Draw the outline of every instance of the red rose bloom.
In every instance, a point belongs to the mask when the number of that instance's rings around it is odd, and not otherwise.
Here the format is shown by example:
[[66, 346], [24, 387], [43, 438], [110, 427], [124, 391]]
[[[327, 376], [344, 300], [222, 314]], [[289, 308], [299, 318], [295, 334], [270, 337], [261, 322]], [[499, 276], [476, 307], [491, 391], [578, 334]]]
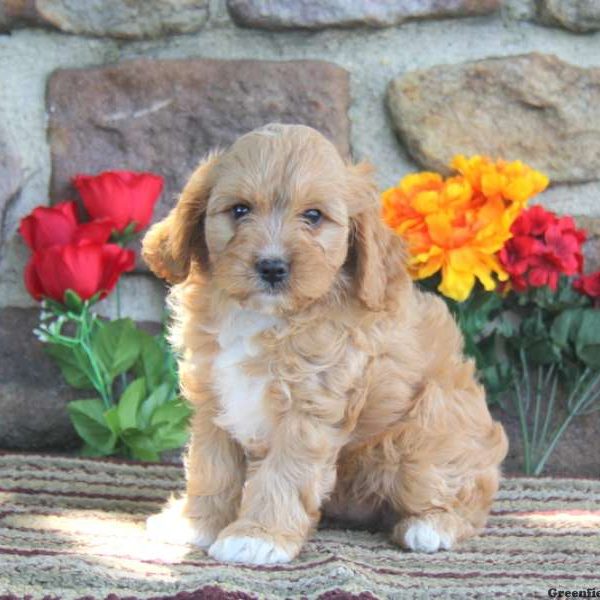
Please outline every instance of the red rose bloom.
[[600, 271], [583, 276], [573, 282], [573, 286], [577, 291], [594, 299], [600, 299]]
[[128, 171], [107, 171], [94, 176], [86, 175], [77, 175], [73, 181], [83, 200], [84, 206], [92, 218], [107, 218], [111, 220], [118, 231], [123, 232], [131, 223], [135, 223], [135, 231], [138, 232], [147, 227], [151, 219], [154, 206], [163, 189], [163, 178], [150, 173], [140, 173]]
[[120, 276], [123, 272], [132, 270], [135, 262], [135, 253], [114, 244], [104, 244], [85, 241], [63, 245], [55, 245], [34, 253], [25, 270], [24, 276], [26, 288], [37, 301], [46, 297], [62, 303], [66, 290], [70, 289], [77, 293], [82, 300], [87, 300], [100, 292], [100, 298], [104, 298], [115, 286]]
[[552, 290], [556, 290], [561, 275], [571, 276], [581, 272], [583, 263], [581, 246], [585, 239], [585, 231], [577, 229], [571, 217], [559, 217], [540, 206], [534, 206], [522, 212], [511, 228], [513, 238], [509, 239], [499, 253], [501, 263], [509, 275], [511, 284], [516, 291], [524, 291], [529, 287], [549, 286]]
[[70, 201], [57, 204], [50, 207], [41, 206], [34, 209], [31, 214], [21, 220], [19, 231], [25, 242], [33, 251], [41, 250], [57, 244], [61, 245], [86, 240], [104, 244], [109, 239], [112, 229], [112, 224], [107, 220], [99, 220], [84, 224], [77, 223], [77, 208], [75, 202]]

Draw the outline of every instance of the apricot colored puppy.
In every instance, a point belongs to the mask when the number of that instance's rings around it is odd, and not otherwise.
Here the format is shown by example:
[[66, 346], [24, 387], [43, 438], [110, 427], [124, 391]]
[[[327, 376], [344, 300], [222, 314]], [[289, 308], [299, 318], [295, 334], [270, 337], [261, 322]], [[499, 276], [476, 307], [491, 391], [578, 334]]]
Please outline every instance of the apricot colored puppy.
[[175, 318], [171, 339], [180, 353], [181, 390], [195, 409], [186, 461], [187, 487], [185, 496], [148, 521], [149, 534], [172, 541], [199, 544], [218, 560], [266, 564], [293, 560], [323, 512], [348, 521], [388, 523], [392, 540], [407, 549], [426, 553], [448, 548], [482, 529], [499, 483], [499, 466], [508, 449], [504, 429], [490, 417], [482, 387], [476, 381], [473, 362], [463, 356], [461, 334], [441, 299], [416, 289], [406, 272], [402, 242], [379, 218], [379, 197], [368, 166], [347, 164], [328, 140], [306, 126], [270, 125], [241, 137], [229, 150], [209, 156], [195, 171], [167, 219], [153, 226], [144, 239], [143, 256], [154, 272], [174, 284], [170, 296]]

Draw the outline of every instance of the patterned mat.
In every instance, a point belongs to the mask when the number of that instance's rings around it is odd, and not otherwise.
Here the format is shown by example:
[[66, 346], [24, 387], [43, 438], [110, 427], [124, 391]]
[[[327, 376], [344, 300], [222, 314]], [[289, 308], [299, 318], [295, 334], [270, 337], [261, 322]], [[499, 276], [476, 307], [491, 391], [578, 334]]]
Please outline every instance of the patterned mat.
[[218, 564], [198, 549], [146, 541], [143, 526], [146, 516], [159, 510], [166, 497], [182, 487], [181, 467], [28, 455], [0, 454], [0, 598], [82, 598], [93, 599], [174, 598], [178, 600], [272, 598], [422, 598], [548, 597], [548, 588], [568, 590], [600, 587], [600, 480], [506, 479], [484, 535], [452, 551], [429, 555], [406, 553], [391, 545], [383, 534], [335, 529], [320, 530], [292, 564], [268, 567]]

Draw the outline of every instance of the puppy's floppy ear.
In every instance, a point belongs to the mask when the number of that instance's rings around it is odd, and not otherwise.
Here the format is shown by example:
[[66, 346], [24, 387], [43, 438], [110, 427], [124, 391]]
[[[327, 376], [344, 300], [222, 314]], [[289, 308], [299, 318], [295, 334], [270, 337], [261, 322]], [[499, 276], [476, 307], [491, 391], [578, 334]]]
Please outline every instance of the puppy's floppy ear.
[[370, 310], [378, 311], [390, 308], [397, 302], [400, 288], [408, 284], [408, 274], [405, 267], [406, 255], [402, 239], [382, 221], [379, 194], [372, 176], [373, 168], [368, 164], [363, 163], [348, 167], [350, 184], [348, 204], [351, 221], [350, 246], [349, 255], [357, 296]]
[[163, 278], [172, 283], [179, 283], [187, 278], [193, 259], [204, 272], [208, 267], [208, 254], [204, 234], [204, 218], [214, 178], [212, 174], [214, 167], [218, 160], [219, 154], [212, 154], [202, 161], [185, 186], [176, 205], [165, 219], [153, 225], [143, 239], [142, 250], [143, 258], [150, 268], [158, 277]]

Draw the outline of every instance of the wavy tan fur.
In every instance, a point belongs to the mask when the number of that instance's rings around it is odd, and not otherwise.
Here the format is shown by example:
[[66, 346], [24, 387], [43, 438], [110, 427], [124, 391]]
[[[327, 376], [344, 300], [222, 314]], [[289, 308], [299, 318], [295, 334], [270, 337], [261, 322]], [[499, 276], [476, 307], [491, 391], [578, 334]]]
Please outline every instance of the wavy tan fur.
[[[171, 339], [181, 353], [180, 370], [182, 392], [195, 408], [186, 462], [187, 492], [174, 515], [187, 520], [215, 558], [261, 563], [289, 560], [295, 556], [323, 513], [352, 522], [386, 525], [393, 540], [408, 549], [430, 551], [450, 546], [481, 531], [499, 484], [499, 466], [508, 449], [503, 427], [491, 419], [472, 361], [463, 356], [461, 334], [441, 299], [415, 289], [405, 270], [402, 241], [380, 221], [378, 194], [367, 165], [346, 165], [330, 142], [309, 127], [272, 125], [241, 137], [230, 149], [203, 162], [187, 184], [170, 216], [153, 227], [144, 240], [143, 255], [154, 273], [175, 283], [170, 295], [175, 318]], [[220, 336], [230, 315], [240, 310], [273, 317], [275, 324], [251, 336], [252, 351], [239, 366], [245, 381], [265, 382], [259, 406], [269, 433], [241, 441], [238, 430], [218, 425], [224, 408], [216, 366], [222, 343]], [[289, 287], [277, 294], [267, 294], [257, 278], [253, 263], [266, 252], [280, 252], [291, 262]], [[325, 217], [317, 227], [308, 226], [300, 214], [309, 208], [319, 208]], [[252, 207], [249, 216], [236, 223], [230, 209], [240, 202]]]

